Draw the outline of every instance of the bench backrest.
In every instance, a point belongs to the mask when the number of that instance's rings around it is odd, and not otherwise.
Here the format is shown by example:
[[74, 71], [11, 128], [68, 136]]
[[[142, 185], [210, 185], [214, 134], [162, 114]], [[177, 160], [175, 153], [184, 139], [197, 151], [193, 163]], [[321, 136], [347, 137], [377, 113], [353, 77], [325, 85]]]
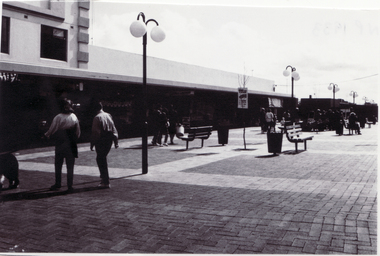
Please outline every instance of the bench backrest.
[[289, 125], [285, 126], [285, 131], [288, 138], [289, 139], [291, 140], [292, 139], [295, 137], [300, 137], [298, 136], [302, 135], [302, 128], [300, 124], [297, 124], [293, 125]]
[[195, 137], [207, 139], [211, 134], [212, 132], [212, 126], [204, 126], [200, 127], [190, 127], [188, 131], [188, 137], [190, 138]]

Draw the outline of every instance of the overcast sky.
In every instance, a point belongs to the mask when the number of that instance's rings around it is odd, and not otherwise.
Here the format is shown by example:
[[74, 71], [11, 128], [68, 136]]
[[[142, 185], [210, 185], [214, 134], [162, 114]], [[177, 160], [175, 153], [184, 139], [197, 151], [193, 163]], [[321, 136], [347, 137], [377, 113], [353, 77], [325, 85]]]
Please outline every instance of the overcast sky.
[[[148, 38], [147, 54], [150, 56], [199, 66], [254, 76], [275, 81], [278, 92], [291, 93], [291, 84], [290, 77], [283, 77], [283, 70], [289, 65], [295, 67], [302, 78], [294, 84], [295, 97], [302, 98], [312, 96], [316, 98], [332, 98], [333, 93], [326, 88], [332, 83], [339, 85], [340, 91], [335, 95], [352, 103], [353, 97], [348, 94], [355, 90], [359, 95], [354, 102], [360, 104], [364, 103], [363, 96], [378, 102], [380, 55], [380, 2], [376, 0], [347, 1], [304, 1], [281, 0], [277, 1], [232, 0], [152, 1], [130, 1], [126, 0], [114, 1], [97, 0], [91, 2], [91, 13], [92, 21], [90, 30], [91, 44], [124, 51], [142, 54], [142, 40], [134, 38], [129, 31], [130, 24], [135, 21], [139, 12], [144, 12], [146, 19], [155, 19], [165, 31], [167, 37], [162, 43], [157, 43]], [[148, 23], [148, 31], [153, 27], [153, 23]], [[238, 83], [232, 87], [239, 87]], [[258, 88], [248, 88], [254, 90]]]

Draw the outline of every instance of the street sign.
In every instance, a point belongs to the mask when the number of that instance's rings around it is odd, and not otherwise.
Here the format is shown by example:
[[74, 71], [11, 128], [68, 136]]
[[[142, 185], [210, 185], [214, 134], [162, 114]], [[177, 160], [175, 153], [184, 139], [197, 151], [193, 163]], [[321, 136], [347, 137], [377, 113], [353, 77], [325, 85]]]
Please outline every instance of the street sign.
[[248, 109], [248, 88], [243, 87], [239, 87], [238, 90], [238, 108], [241, 109]]

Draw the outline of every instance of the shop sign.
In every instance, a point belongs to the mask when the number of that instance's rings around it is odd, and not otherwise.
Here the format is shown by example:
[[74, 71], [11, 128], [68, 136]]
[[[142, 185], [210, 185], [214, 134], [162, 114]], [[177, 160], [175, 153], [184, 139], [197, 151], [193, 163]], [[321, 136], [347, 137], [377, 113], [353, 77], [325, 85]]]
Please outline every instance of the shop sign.
[[12, 82], [19, 81], [18, 74], [14, 73], [1, 72], [0, 75], [0, 81], [7, 82]]
[[241, 109], [248, 109], [248, 88], [243, 87], [239, 87], [238, 90], [238, 108]]

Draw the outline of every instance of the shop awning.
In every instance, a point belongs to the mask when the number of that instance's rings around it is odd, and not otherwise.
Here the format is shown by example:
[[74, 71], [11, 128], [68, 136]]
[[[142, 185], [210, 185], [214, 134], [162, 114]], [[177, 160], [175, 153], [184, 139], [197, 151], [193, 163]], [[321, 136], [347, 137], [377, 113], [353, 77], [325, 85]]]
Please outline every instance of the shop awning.
[[269, 105], [269, 107], [274, 108], [282, 108], [283, 106], [283, 101], [282, 99], [276, 98], [268, 97]]

